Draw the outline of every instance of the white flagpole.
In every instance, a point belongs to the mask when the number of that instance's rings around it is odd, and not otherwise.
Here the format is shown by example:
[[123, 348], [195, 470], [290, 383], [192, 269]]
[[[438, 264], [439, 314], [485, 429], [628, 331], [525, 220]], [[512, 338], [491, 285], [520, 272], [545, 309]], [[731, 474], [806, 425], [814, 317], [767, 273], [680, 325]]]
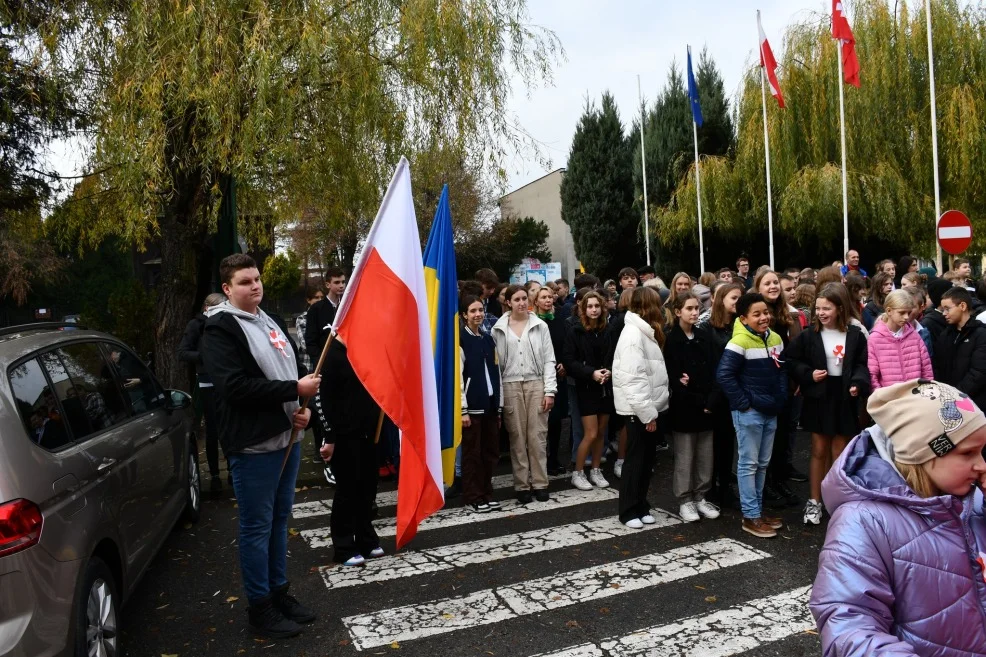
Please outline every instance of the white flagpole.
[[761, 54], [761, 66], [760, 64], [763, 110], [764, 141], [765, 143], [765, 161], [767, 192], [768, 222], [769, 248], [769, 263], [772, 270], [775, 268], [774, 256], [774, 243], [772, 223], [771, 167], [770, 166], [770, 153], [767, 114], [766, 92], [765, 89], [766, 84], [765, 80], [766, 76], [762, 52], [763, 45], [761, 40], [759, 28], [760, 20], [760, 12], [759, 9], [757, 13], [758, 21], [758, 48]]
[[651, 260], [649, 236], [649, 216], [646, 173], [644, 127], [646, 116], [646, 112], [642, 96], [640, 77], [638, 73], [638, 95], [640, 99], [641, 109], [641, 124], [640, 128], [641, 146], [641, 158], [643, 189], [643, 198], [645, 230], [646, 260], [646, 265], [651, 266]]
[[926, 11], [928, 42], [929, 70], [930, 84], [930, 103], [933, 158], [934, 191], [935, 203], [935, 232], [936, 254], [936, 267], [939, 275], [943, 272], [942, 250], [937, 238], [937, 223], [941, 213], [938, 153], [936, 95], [935, 75], [932, 32], [931, 0], [925, 0]]
[[695, 168], [697, 197], [698, 219], [699, 242], [700, 252], [700, 272], [705, 273], [704, 260], [703, 222], [702, 217], [701, 195], [700, 178], [700, 168], [697, 137], [697, 125], [693, 118], [693, 130], [695, 154]]
[[847, 176], [846, 167], [846, 145], [845, 122], [844, 91], [843, 66], [842, 55], [842, 40], [838, 40], [837, 49], [839, 88], [842, 165], [843, 220], [844, 240], [843, 254], [848, 253], [849, 249], [848, 224]]

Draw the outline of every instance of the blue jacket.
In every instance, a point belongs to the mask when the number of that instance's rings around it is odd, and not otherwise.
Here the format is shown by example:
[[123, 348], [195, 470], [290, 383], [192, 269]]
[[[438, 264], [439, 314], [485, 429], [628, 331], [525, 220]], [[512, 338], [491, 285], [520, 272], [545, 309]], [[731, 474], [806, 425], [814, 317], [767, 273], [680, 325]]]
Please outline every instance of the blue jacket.
[[784, 362], [781, 358], [784, 346], [780, 335], [770, 330], [763, 337], [745, 326], [738, 318], [734, 324], [732, 338], [727, 345], [717, 371], [717, 382], [728, 400], [731, 410], [744, 411], [751, 408], [770, 416], [777, 416], [787, 403], [788, 379]]

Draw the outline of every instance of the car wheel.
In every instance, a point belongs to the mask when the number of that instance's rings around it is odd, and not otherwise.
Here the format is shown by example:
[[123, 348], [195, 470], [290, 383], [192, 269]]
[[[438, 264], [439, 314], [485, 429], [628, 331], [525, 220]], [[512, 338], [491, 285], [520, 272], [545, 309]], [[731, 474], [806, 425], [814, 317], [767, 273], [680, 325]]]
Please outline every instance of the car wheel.
[[199, 467], [197, 446], [194, 441], [190, 441], [187, 459], [188, 459], [188, 473], [186, 485], [186, 500], [184, 512], [184, 519], [188, 522], [196, 523], [200, 518], [201, 504], [201, 475]]
[[76, 627], [76, 649], [75, 653], [77, 657], [116, 657], [120, 652], [118, 624], [120, 600], [112, 573], [104, 562], [97, 557], [92, 557], [88, 564], [77, 606]]

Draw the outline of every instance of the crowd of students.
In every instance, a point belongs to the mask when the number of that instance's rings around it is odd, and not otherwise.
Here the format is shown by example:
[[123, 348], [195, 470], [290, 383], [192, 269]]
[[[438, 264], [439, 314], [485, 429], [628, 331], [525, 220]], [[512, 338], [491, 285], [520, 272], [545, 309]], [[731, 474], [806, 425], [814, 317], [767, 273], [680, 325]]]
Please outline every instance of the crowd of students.
[[[823, 519], [822, 480], [853, 437], [870, 424], [865, 402], [876, 390], [919, 378], [951, 384], [981, 405], [986, 401], [986, 327], [977, 318], [986, 284], [974, 286], [966, 261], [957, 260], [951, 272], [940, 278], [918, 267], [916, 258], [880, 262], [872, 279], [859, 265], [859, 253], [852, 250], [842, 262], [816, 270], [793, 268], [778, 273], [764, 266], [751, 275], [747, 259], [699, 278], [679, 271], [666, 286], [651, 268], [621, 270], [617, 278], [603, 283], [590, 274], [546, 284], [501, 285], [489, 269], [462, 283], [462, 316], [463, 454], [462, 483], [465, 502], [481, 513], [491, 510], [488, 488], [501, 426], [508, 436], [516, 496], [521, 503], [548, 500], [548, 477], [569, 471], [573, 487], [584, 490], [612, 485], [600, 467], [610, 457], [620, 489], [619, 521], [636, 528], [653, 521], [646, 498], [656, 452], [671, 446], [674, 463], [670, 486], [684, 521], [717, 518], [721, 505], [737, 506], [743, 514], [742, 529], [757, 537], [772, 538], [782, 526], [781, 518], [765, 514], [765, 507], [804, 505], [803, 524], [818, 525]], [[791, 461], [798, 428], [811, 435], [809, 473], [801, 473]], [[559, 456], [563, 416], [570, 416], [571, 461]], [[802, 501], [788, 482], [809, 482], [809, 498]]]

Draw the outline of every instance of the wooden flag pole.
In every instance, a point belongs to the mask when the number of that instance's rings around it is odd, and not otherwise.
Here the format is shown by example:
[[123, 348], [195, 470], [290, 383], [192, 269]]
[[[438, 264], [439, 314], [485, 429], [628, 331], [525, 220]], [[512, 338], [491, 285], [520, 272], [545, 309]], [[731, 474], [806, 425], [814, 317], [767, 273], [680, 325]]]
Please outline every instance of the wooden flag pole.
[[385, 413], [381, 408], [379, 415], [375, 432], [374, 444], [378, 444], [381, 434]]
[[[304, 433], [301, 430], [297, 431], [292, 430], [292, 435], [283, 457], [279, 475], [279, 479], [283, 474], [291, 449], [296, 442], [300, 442], [300, 436]], [[335, 337], [335, 333], [331, 332], [323, 349], [313, 374], [319, 376], [323, 366], [330, 346]], [[312, 397], [307, 397], [302, 400], [300, 410], [306, 410]]]

